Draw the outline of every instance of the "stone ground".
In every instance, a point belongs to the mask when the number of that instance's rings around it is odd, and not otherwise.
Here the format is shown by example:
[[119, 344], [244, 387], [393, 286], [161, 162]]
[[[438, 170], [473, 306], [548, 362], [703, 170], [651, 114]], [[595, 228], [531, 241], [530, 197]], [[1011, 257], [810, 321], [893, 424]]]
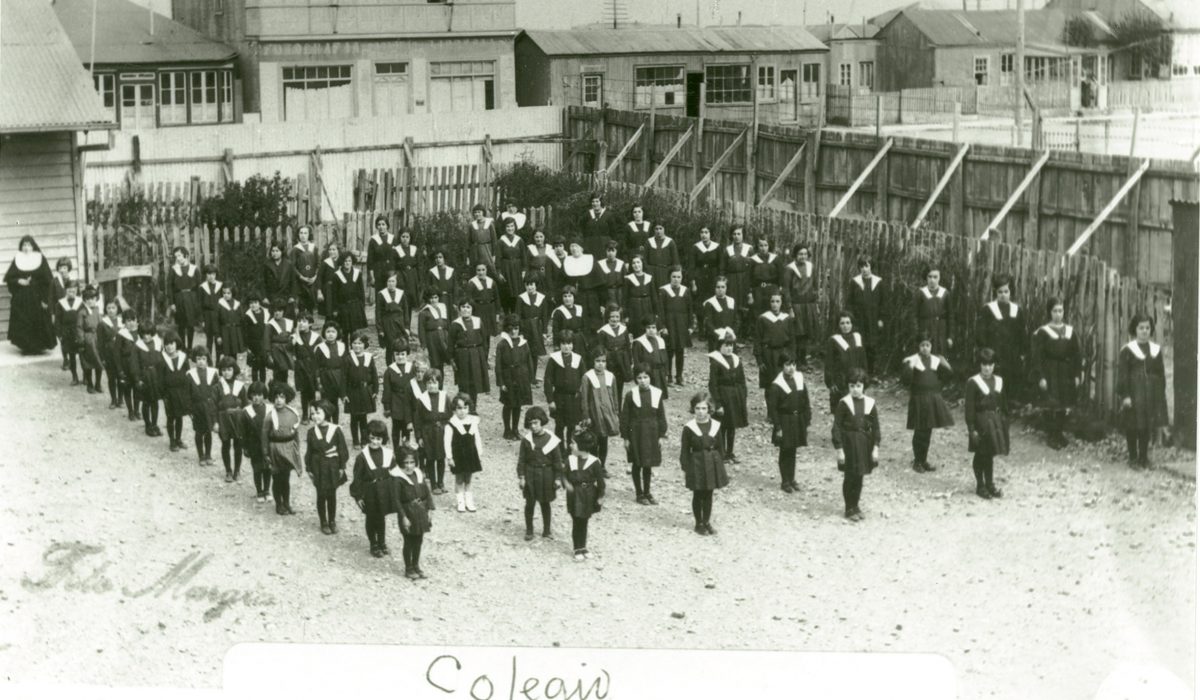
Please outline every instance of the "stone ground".
[[[936, 433], [932, 454], [939, 471], [921, 476], [908, 469], [909, 433], [903, 429], [905, 396], [892, 385], [875, 389], [883, 415], [883, 465], [867, 479], [863, 502], [866, 520], [855, 525], [841, 518], [840, 477], [833, 465], [825, 389], [814, 387], [815, 420], [797, 472], [803, 494], [780, 493], [761, 400], [752, 390], [752, 426], [740, 435], [731, 486], [717, 493], [713, 519], [717, 537], [700, 537], [691, 532], [690, 497], [673, 459], [656, 472], [658, 507], [637, 506], [622, 458], [612, 460], [610, 496], [590, 528], [595, 560], [574, 564], [562, 498], [554, 504], [554, 541], [524, 543], [513, 443], [502, 441], [495, 395], [481, 401], [488, 461], [476, 482], [478, 513], [455, 514], [452, 495], [441, 496], [422, 560], [430, 579], [415, 584], [403, 578], [399, 535], [391, 524], [392, 559], [369, 557], [360, 514], [342, 489], [338, 536], [321, 535], [308, 480], [294, 484], [295, 517], [280, 517], [253, 499], [252, 480], [224, 484], [221, 466], [200, 468], [191, 453], [169, 453], [164, 438], [148, 439], [104, 398], [70, 387], [56, 360], [0, 363], [0, 477], [8, 489], [0, 510], [0, 680], [128, 685], [219, 687], [223, 653], [237, 641], [810, 650], [941, 653], [955, 665], [963, 698], [1090, 697], [1115, 667], [1132, 664], [1172, 674], [1193, 688], [1195, 645], [1195, 456], [1160, 448], [1153, 472], [1128, 471], [1117, 441], [1050, 451], [1030, 428], [1014, 425], [1013, 454], [997, 464], [1002, 501], [976, 498], [962, 426]], [[676, 454], [687, 392], [672, 393], [668, 456]], [[698, 350], [689, 356], [689, 387], [702, 385], [707, 364]]]

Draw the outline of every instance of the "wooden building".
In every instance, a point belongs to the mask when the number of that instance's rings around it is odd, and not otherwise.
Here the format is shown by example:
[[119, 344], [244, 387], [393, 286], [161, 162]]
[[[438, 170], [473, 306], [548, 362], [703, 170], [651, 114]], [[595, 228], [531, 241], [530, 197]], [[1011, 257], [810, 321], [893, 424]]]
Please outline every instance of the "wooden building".
[[759, 119], [770, 122], [796, 122], [804, 106], [819, 102], [828, 73], [828, 48], [802, 27], [768, 26], [670, 26], [615, 29], [525, 30], [517, 37], [515, 49], [517, 72], [517, 102], [520, 106], [555, 105], [609, 106], [618, 109], [649, 110], [653, 99], [656, 110], [680, 116], [698, 116], [703, 83], [706, 115], [714, 118], [749, 119], [757, 100]]
[[[240, 120], [234, 49], [208, 38], [190, 28], [128, 0], [96, 0], [93, 82], [110, 116], [124, 130], [235, 122]], [[84, 66], [90, 66], [93, 54], [93, 3], [86, 0], [57, 0], [53, 9]]]
[[416, 113], [485, 110], [516, 106], [512, 47], [515, 31], [515, 0], [395, 0], [384, 4], [374, 0], [342, 0], [334, 3], [309, 1], [282, 3], [277, 0], [173, 0], [174, 18], [206, 34], [236, 47], [244, 83], [245, 112], [258, 112], [263, 122], [323, 120]]
[[[0, 139], [0, 269], [7, 271], [22, 235], [32, 235], [52, 264], [59, 257], [72, 257], [77, 265], [82, 256], [83, 225], [82, 170], [79, 150], [80, 132], [114, 128], [73, 48], [48, 3], [25, 0], [0, 0], [0, 55], [4, 58], [0, 77]], [[8, 290], [0, 286], [0, 340], [7, 335], [10, 301]]]
[[876, 37], [879, 27], [867, 22], [848, 24], [831, 22], [827, 24], [806, 26], [806, 30], [829, 48], [829, 73], [827, 83], [832, 87], [836, 87], [855, 94], [871, 93], [876, 88], [877, 55], [879, 42]]

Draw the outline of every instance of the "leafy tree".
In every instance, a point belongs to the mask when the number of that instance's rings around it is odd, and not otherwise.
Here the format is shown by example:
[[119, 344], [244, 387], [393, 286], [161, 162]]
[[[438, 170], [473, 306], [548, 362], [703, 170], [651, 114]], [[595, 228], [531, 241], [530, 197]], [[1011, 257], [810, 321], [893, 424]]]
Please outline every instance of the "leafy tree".
[[1168, 66], [1172, 63], [1173, 42], [1170, 34], [1160, 18], [1152, 13], [1141, 10], [1131, 10], [1111, 25], [1118, 46], [1129, 53], [1131, 64], [1140, 72], [1159, 78], [1162, 66]]

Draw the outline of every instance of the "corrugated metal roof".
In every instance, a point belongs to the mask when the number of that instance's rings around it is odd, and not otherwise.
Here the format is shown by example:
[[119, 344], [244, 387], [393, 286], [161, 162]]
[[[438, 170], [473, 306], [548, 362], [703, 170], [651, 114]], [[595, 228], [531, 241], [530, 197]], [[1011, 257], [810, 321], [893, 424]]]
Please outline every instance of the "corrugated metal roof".
[[4, 16], [0, 26], [0, 113], [0, 132], [64, 131], [115, 128], [102, 104], [89, 76], [47, 2], [31, 0], [0, 0], [0, 12]]
[[[213, 63], [226, 61], [236, 57], [234, 48], [208, 38], [191, 28], [156, 13], [154, 19], [154, 33], [150, 34], [150, 11], [128, 0], [97, 0], [95, 57], [97, 65], [114, 64], [132, 64]], [[54, 10], [82, 61], [86, 64], [90, 57], [91, 45], [92, 1], [88, 0], [56, 0]]]
[[[1016, 44], [1018, 34], [1017, 15], [1016, 10], [978, 11], [906, 9], [900, 13], [915, 24], [931, 43], [937, 46], [1011, 46]], [[1026, 28], [1026, 42], [1043, 46], [1063, 45], [1061, 40], [1068, 13], [1060, 10], [1033, 10], [1025, 12]]]
[[556, 30], [528, 30], [523, 33], [548, 55], [609, 55], [699, 53], [778, 53], [827, 50], [826, 46], [814, 37], [804, 27], [764, 26], [711, 26], [707, 27]]
[[865, 24], [859, 23], [850, 24], [844, 23], [835, 23], [833, 24], [809, 25], [804, 28], [819, 41], [827, 44], [831, 40], [852, 40], [873, 38], [879, 30], [879, 26], [869, 23]]

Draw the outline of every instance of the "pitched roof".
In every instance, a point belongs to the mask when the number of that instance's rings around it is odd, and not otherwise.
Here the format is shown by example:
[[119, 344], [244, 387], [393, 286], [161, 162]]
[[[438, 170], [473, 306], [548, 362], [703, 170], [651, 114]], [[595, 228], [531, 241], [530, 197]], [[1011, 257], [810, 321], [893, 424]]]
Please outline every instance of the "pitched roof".
[[[208, 38], [191, 28], [156, 13], [154, 19], [154, 33], [150, 33], [150, 11], [128, 0], [97, 0], [95, 58], [97, 65], [117, 64], [212, 63], [230, 60], [237, 54], [233, 48]], [[92, 3], [85, 0], [58, 0], [53, 6], [58, 18], [74, 46], [81, 61], [86, 64], [90, 60], [91, 44]]]
[[871, 23], [864, 24], [860, 23], [840, 23], [828, 24], [809, 25], [804, 28], [819, 41], [826, 44], [831, 40], [853, 40], [874, 38], [881, 26]]
[[0, 133], [51, 131], [65, 131], [115, 128], [90, 79], [48, 3], [25, 0], [0, 0], [0, 12], [4, 16], [0, 26], [0, 96]]
[[[980, 11], [905, 9], [897, 15], [906, 17], [933, 45], [943, 47], [966, 46], [1015, 46], [1018, 33], [1017, 12], [1013, 10]], [[1026, 25], [1026, 44], [1035, 47], [1061, 47], [1064, 51], [1068, 48], [1062, 42], [1064, 24], [1072, 13], [1066, 11], [1052, 10], [1030, 10], [1025, 13]]]
[[711, 26], [707, 27], [547, 30], [527, 30], [522, 32], [548, 55], [614, 55], [637, 54], [713, 53], [777, 53], [827, 50], [826, 46], [801, 27], [769, 26]]

